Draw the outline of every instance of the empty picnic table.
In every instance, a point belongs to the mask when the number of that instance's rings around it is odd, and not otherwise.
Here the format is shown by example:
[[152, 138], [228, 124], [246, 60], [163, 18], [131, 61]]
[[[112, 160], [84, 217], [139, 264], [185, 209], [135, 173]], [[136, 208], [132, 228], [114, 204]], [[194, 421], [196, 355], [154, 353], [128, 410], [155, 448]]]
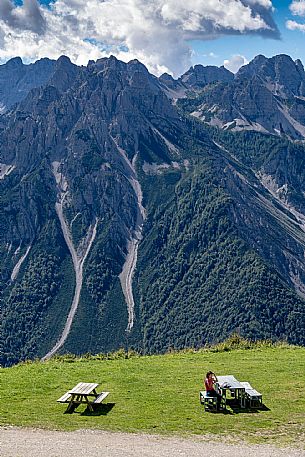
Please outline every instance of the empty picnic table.
[[228, 375], [224, 376], [217, 376], [219, 386], [226, 395], [226, 390], [229, 390], [234, 396], [239, 403], [241, 408], [245, 408], [246, 406], [245, 387], [232, 375]]
[[91, 412], [93, 410], [93, 405], [99, 404], [108, 396], [109, 392], [101, 392], [99, 395], [96, 391], [96, 388], [100, 385], [96, 383], [86, 383], [80, 382], [72, 389], [67, 392], [61, 397], [56, 401], [62, 403], [68, 403], [67, 411], [70, 411], [76, 407], [80, 404], [86, 404]]

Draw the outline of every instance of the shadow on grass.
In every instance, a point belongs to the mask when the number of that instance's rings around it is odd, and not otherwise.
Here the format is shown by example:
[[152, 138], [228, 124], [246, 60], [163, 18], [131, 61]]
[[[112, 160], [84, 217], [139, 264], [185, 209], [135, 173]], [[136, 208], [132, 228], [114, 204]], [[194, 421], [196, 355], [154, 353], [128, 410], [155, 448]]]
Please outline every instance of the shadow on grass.
[[104, 404], [94, 405], [94, 410], [92, 413], [88, 408], [88, 406], [81, 414], [81, 416], [105, 416], [112, 410], [115, 405], [115, 403], [106, 403]]
[[106, 404], [101, 404], [93, 405], [94, 411], [90, 411], [88, 407], [83, 411], [76, 411], [76, 409], [81, 405], [75, 405], [71, 408], [70, 409], [65, 411], [64, 414], [71, 414], [75, 413], [80, 415], [83, 416], [106, 416], [112, 409], [115, 405], [115, 403], [104, 403]]
[[68, 406], [67, 408], [64, 412], [64, 414], [70, 414], [74, 413], [75, 409], [80, 405], [72, 405], [68, 410]]
[[260, 406], [255, 407], [251, 407], [241, 408], [239, 404], [238, 404], [233, 400], [227, 400], [227, 406], [229, 406], [234, 414], [242, 414], [246, 413], [248, 414], [255, 413], [259, 413], [265, 411], [270, 411], [270, 407], [269, 409], [265, 404], [263, 404]]
[[231, 415], [235, 414], [231, 411], [227, 409], [223, 409], [218, 411], [214, 410], [210, 410], [204, 411], [210, 414], [215, 414], [219, 415], [220, 414], [227, 415]]
[[227, 405], [226, 409], [218, 411], [212, 409], [205, 411], [211, 414], [222, 414], [227, 415], [242, 414], [246, 413], [249, 414], [256, 413], [260, 413], [266, 411], [270, 411], [270, 408], [269, 408], [264, 404], [259, 407], [255, 408], [254, 407], [242, 408], [235, 402], [231, 400], [227, 400]]

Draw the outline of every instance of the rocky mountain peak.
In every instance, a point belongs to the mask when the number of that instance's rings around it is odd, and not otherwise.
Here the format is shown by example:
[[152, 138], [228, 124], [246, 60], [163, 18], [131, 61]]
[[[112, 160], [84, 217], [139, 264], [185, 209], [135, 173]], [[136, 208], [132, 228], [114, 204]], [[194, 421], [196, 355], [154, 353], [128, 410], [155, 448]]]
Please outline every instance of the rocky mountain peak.
[[200, 91], [207, 85], [219, 82], [229, 83], [233, 81], [234, 77], [233, 73], [232, 73], [223, 66], [219, 67], [215, 66], [204, 66], [199, 64], [193, 66], [180, 77], [176, 80], [169, 74], [165, 73], [158, 78], [164, 88], [165, 91], [169, 97], [174, 99], [183, 98], [187, 91]]
[[[281, 136], [285, 135], [294, 139], [305, 139], [305, 74], [303, 66], [300, 60], [294, 61], [289, 55], [281, 54], [270, 58], [260, 55], [256, 56], [250, 63], [240, 68], [234, 78], [221, 85], [207, 85], [204, 92], [199, 92], [197, 100], [190, 103], [191, 113], [195, 116], [202, 119], [212, 125], [216, 125], [225, 129], [236, 130], [254, 130]], [[190, 71], [182, 77], [194, 78], [194, 74]], [[188, 97], [186, 91], [181, 97]]]
[[147, 74], [149, 73], [145, 65], [141, 63], [138, 59], [134, 59], [130, 61], [129, 61], [127, 65], [129, 71], [133, 72], [138, 71]]
[[247, 79], [257, 77], [273, 88], [274, 92], [282, 91], [286, 96], [291, 95], [303, 95], [303, 89], [302, 85], [305, 81], [305, 76], [303, 67], [300, 61], [296, 62], [289, 56], [284, 54], [280, 54], [269, 59], [263, 56], [257, 56], [247, 65], [243, 66], [236, 75], [235, 79], [238, 80], [246, 78]]
[[46, 58], [38, 60], [37, 62], [28, 65], [24, 65], [20, 57], [15, 58], [11, 59], [5, 64], [0, 66], [0, 105], [5, 109], [9, 109], [17, 103], [25, 99], [31, 89], [44, 85], [50, 78], [54, 70], [55, 61]]
[[203, 88], [205, 85], [220, 81], [223, 82], [229, 82], [234, 79], [234, 75], [228, 70], [224, 67], [196, 65], [191, 68], [179, 78], [181, 82], [190, 88]]
[[[95, 62], [91, 61], [87, 68], [92, 76], [100, 78], [105, 91], [107, 87], [115, 92], [123, 86], [129, 86], [140, 83], [139, 90], [143, 89], [144, 86], [160, 86], [158, 78], [149, 73], [145, 65], [144, 65], [136, 59], [132, 60], [127, 63], [121, 61], [112, 56], [108, 58], [99, 59]], [[163, 92], [160, 87], [158, 89], [159, 93], [163, 96]]]
[[254, 58], [254, 59], [247, 64], [241, 67], [237, 73], [236, 72], [235, 79], [237, 79], [243, 77], [251, 77], [252, 75], [257, 73], [259, 69], [265, 65], [268, 61], [268, 59], [263, 55], [259, 55], [255, 57]]
[[69, 57], [64, 55], [61, 55], [56, 62], [56, 66], [59, 67], [61, 66], [62, 67], [70, 68], [71, 65], [75, 66], [71, 61]]
[[53, 86], [61, 92], [66, 91], [74, 82], [77, 77], [81, 72], [81, 68], [76, 65], [72, 63], [69, 57], [62, 55], [55, 63], [54, 70], [49, 80], [48, 84]]
[[9, 60], [2, 66], [1, 67], [10, 69], [23, 66], [23, 63], [21, 58], [19, 57], [14, 57]]
[[97, 69], [100, 71], [102, 70], [102, 71], [106, 69], [112, 69], [116, 70], [121, 71], [126, 68], [126, 63], [119, 60], [114, 56], [112, 54], [110, 57], [106, 57], [99, 59], [94, 63], [90, 64], [90, 69], [94, 71]]
[[167, 73], [163, 73], [159, 78], [160, 81], [166, 83], [170, 83], [175, 81], [175, 80], [172, 75], [171, 75]]

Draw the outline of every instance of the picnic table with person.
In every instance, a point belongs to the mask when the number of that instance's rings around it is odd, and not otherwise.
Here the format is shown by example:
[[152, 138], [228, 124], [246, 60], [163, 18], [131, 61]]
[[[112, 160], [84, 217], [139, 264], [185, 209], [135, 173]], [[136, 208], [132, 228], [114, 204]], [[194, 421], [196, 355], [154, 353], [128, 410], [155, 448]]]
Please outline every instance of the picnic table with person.
[[228, 391], [233, 400], [241, 409], [245, 409], [247, 405], [251, 408], [263, 408], [262, 395], [247, 382], [239, 382], [233, 375], [217, 376], [210, 370], [206, 375], [204, 382], [205, 386], [205, 392], [201, 391], [200, 394], [200, 401], [204, 404], [205, 410], [214, 411], [218, 411], [226, 408], [227, 398], [227, 393]]

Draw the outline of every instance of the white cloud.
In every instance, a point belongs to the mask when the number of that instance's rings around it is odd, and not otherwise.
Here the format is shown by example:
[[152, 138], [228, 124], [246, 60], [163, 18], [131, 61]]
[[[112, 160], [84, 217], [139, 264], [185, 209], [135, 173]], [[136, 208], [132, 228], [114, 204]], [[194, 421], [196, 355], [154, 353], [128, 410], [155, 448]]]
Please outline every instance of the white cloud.
[[249, 62], [244, 56], [240, 55], [233, 55], [230, 59], [224, 60], [224, 64], [225, 68], [226, 68], [232, 72], [235, 73], [244, 65], [248, 64]]
[[24, 0], [23, 6], [15, 6], [11, 0], [1, 0], [0, 7], [0, 17], [5, 24], [14, 29], [21, 30], [30, 30], [38, 34], [43, 33], [45, 26], [45, 22], [37, 0]]
[[290, 30], [294, 31], [297, 30], [303, 32], [305, 32], [305, 24], [299, 23], [296, 21], [289, 20], [287, 21], [286, 22], [286, 27]]
[[305, 0], [294, 0], [290, 6], [291, 7], [289, 7], [293, 15], [300, 16], [305, 16]]
[[150, 71], [159, 74], [165, 71], [178, 75], [191, 65], [191, 49], [188, 39], [211, 39], [226, 34], [238, 34], [253, 33], [278, 37], [278, 32], [272, 17], [272, 2], [268, 0], [119, 0], [55, 0], [49, 8], [38, 5], [37, 0], [24, 0], [24, 6], [15, 7], [12, 0], [0, 0], [0, 36], [4, 34], [3, 42], [0, 48], [0, 57], [2, 61], [16, 55], [33, 60], [43, 57], [57, 58], [62, 54], [67, 54], [76, 64], [86, 64], [89, 59], [95, 59], [112, 54], [125, 61], [137, 58], [147, 65]]
[[[293, 0], [293, 1], [289, 7], [291, 12], [295, 16], [305, 17], [305, 0]], [[298, 31], [305, 32], [305, 24], [294, 20], [288, 20], [287, 19], [286, 24], [287, 29], [294, 31], [296, 30]]]
[[253, 10], [239, 1], [224, 0], [216, 2], [213, 0], [197, 1], [199, 0], [189, 0], [186, 2], [183, 0], [167, 0], [159, 3], [163, 3], [160, 12], [163, 19], [169, 23], [174, 23], [183, 30], [187, 32], [201, 32], [203, 35], [205, 31], [205, 23], [209, 22], [214, 29], [232, 29], [239, 32], [259, 30], [268, 28], [267, 24], [259, 14], [253, 14]]

